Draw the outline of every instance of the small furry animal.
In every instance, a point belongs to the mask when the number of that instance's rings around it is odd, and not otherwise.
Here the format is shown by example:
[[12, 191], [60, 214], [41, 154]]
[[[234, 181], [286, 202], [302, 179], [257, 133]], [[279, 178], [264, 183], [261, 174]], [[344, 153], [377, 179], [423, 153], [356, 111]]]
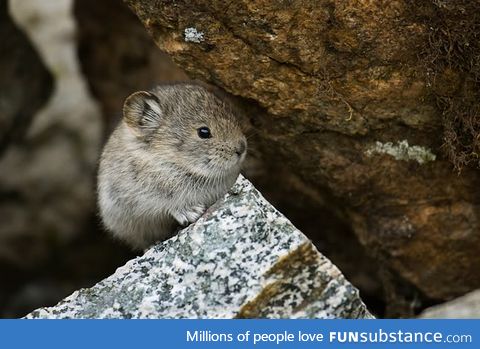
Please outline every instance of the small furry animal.
[[229, 105], [201, 86], [190, 84], [174, 84], [157, 87], [149, 92], [142, 91], [134, 93], [125, 100], [123, 111], [123, 119], [114, 131], [104, 148], [100, 161], [98, 179], [98, 202], [103, 223], [115, 236], [135, 249], [143, 249], [156, 242], [170, 237], [179, 225], [184, 226], [195, 221], [233, 185], [240, 172], [240, 167], [246, 155], [247, 142], [234, 113]]

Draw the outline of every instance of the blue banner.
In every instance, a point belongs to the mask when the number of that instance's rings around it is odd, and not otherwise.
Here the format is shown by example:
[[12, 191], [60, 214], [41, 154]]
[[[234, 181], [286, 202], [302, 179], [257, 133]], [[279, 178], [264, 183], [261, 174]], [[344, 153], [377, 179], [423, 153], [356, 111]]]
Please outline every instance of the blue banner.
[[480, 320], [0, 320], [0, 348], [80, 348], [84, 349], [97, 348], [203, 348], [257, 348], [261, 349], [274, 348], [379, 348], [429, 348], [434, 349], [451, 348], [480, 348]]

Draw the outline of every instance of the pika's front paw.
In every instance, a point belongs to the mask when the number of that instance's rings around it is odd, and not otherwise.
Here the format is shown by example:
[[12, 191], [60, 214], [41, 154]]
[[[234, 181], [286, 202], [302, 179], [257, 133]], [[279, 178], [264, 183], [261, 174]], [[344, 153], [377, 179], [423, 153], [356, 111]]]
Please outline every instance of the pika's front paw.
[[182, 226], [186, 226], [198, 220], [203, 214], [206, 210], [206, 207], [202, 205], [198, 205], [191, 208], [176, 212], [172, 212], [172, 215], [177, 222]]

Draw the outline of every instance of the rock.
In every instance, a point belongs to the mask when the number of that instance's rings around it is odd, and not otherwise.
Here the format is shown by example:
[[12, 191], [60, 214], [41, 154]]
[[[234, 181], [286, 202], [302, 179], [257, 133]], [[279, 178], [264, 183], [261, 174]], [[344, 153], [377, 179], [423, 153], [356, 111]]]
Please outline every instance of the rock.
[[130, 261], [111, 276], [91, 288], [77, 291], [54, 307], [35, 310], [26, 318], [371, 318], [357, 291], [331, 262], [319, 253], [309, 240], [272, 206], [259, 193], [247, 180], [240, 176], [235, 185], [227, 195], [213, 206], [195, 223], [186, 228], [174, 237], [147, 250], [144, 255]]
[[77, 21], [78, 45], [78, 55], [82, 70], [93, 94], [98, 100], [102, 108], [102, 112], [105, 122], [105, 134], [109, 134], [122, 114], [122, 108], [125, 98], [133, 92], [144, 89], [149, 89], [158, 83], [189, 79], [186, 75], [175, 65], [167, 55], [159, 50], [138, 19], [121, 0], [117, 0], [74, 0], [74, 15]]
[[[141, 20], [160, 48], [168, 53], [190, 76], [210, 82], [243, 99], [255, 131], [259, 151], [272, 173], [281, 174], [270, 178], [277, 190], [286, 187], [286, 183], [294, 183], [298, 198], [305, 194], [317, 203], [305, 208], [304, 216], [315, 217], [322, 207], [328, 207], [354, 230], [356, 236], [381, 267], [391, 270], [396, 282], [404, 282], [412, 294], [422, 294], [431, 299], [449, 299], [480, 287], [480, 259], [478, 253], [480, 246], [480, 178], [476, 170], [465, 168], [460, 176], [454, 171], [442, 144], [452, 137], [476, 150], [470, 132], [477, 132], [475, 120], [452, 121], [451, 110], [458, 111], [461, 105], [448, 109], [449, 96], [455, 96], [454, 101], [480, 100], [476, 98], [461, 99], [463, 93], [475, 94], [479, 90], [474, 71], [467, 71], [469, 59], [453, 64], [432, 65], [432, 56], [439, 62], [449, 57], [462, 57], [462, 52], [471, 52], [467, 39], [443, 45], [442, 29], [455, 29], [448, 24], [457, 18], [471, 22], [477, 19], [448, 5], [443, 6], [435, 1], [417, 2], [398, 0], [387, 2], [370, 2], [323, 0], [306, 4], [302, 1], [279, 2], [271, 1], [172, 1], [124, 0]], [[456, 55], [441, 51], [443, 47], [455, 47]], [[315, 239], [318, 230], [312, 227], [309, 237]], [[464, 109], [475, 115], [478, 106]]]
[[454, 300], [438, 305], [428, 308], [420, 314], [419, 318], [453, 319], [480, 319], [480, 290], [476, 290]]
[[[106, 126], [104, 134], [108, 135], [116, 121], [120, 117], [122, 105], [125, 97], [134, 91], [148, 88], [159, 83], [190, 79], [179, 67], [172, 62], [171, 58], [157, 47], [139, 20], [122, 1], [114, 0], [106, 0], [101, 2], [90, 0], [75, 1], [74, 14], [77, 20], [79, 45], [78, 52], [80, 63], [91, 90], [101, 106]], [[299, 199], [298, 191], [292, 190], [299, 200], [289, 201], [290, 193], [285, 190], [290, 187], [289, 183], [282, 183], [282, 193], [278, 189], [278, 185], [274, 182], [273, 189], [269, 189], [270, 172], [255, 155], [254, 151], [250, 151], [244, 170], [272, 203], [281, 209], [306, 234], [315, 239], [314, 243], [329, 257], [366, 296], [375, 298], [376, 304], [382, 304], [378, 300], [382, 293], [378, 278], [375, 274], [376, 263], [366, 257], [362, 247], [356, 239], [348, 225], [332, 217], [331, 213], [314, 203], [307, 202], [309, 198]], [[187, 41], [191, 42], [200, 41], [202, 35], [193, 28], [186, 28], [184, 33]], [[324, 229], [321, 235], [314, 236], [320, 223]], [[256, 148], [254, 138], [250, 137], [250, 149]], [[315, 215], [304, 215], [310, 210], [315, 211]], [[252, 167], [262, 168], [262, 175], [258, 171]], [[346, 247], [345, 239], [351, 241]], [[226, 94], [215, 89], [215, 93]], [[250, 121], [245, 120], [246, 129]], [[353, 265], [351, 259], [356, 261]]]
[[13, 21], [8, 12], [8, 1], [1, 1], [0, 6], [0, 40], [2, 53], [0, 57], [0, 157], [11, 142], [19, 142], [27, 130], [34, 115], [44, 105], [51, 94], [53, 87], [53, 78], [43, 63], [39, 55], [28, 38], [17, 26]]
[[[102, 134], [102, 124], [99, 110], [90, 96], [82, 79], [75, 56], [75, 24], [70, 13], [69, 1], [52, 1], [20, 0], [10, 2], [11, 15], [34, 44], [46, 65], [54, 74], [56, 88], [48, 104], [34, 117], [26, 134], [8, 147], [0, 160], [0, 273], [6, 281], [0, 288], [0, 316], [22, 316], [34, 309], [49, 304], [55, 298], [54, 304], [82, 285], [91, 285], [112, 273], [112, 262], [107, 259], [111, 251], [122, 251], [121, 247], [105, 244], [107, 236], [98, 232], [99, 224], [94, 220], [95, 202], [94, 181]], [[20, 80], [27, 84], [24, 93], [30, 93], [29, 88], [39, 88], [40, 78], [33, 73]], [[102, 252], [88, 260], [86, 250], [89, 245], [91, 251], [97, 249]], [[27, 109], [39, 103], [32, 97], [31, 101], [23, 102]], [[125, 259], [117, 258], [113, 263], [123, 263]], [[40, 288], [45, 288], [44, 292], [29, 292]], [[26, 75], [29, 71], [27, 66], [22, 66]], [[12, 85], [12, 90], [20, 89]], [[2, 53], [0, 60], [5, 59]], [[57, 292], [52, 291], [56, 286]]]
[[35, 118], [24, 140], [10, 147], [0, 162], [0, 189], [5, 199], [0, 202], [0, 216], [4, 218], [0, 227], [0, 262], [6, 261], [27, 268], [39, 265], [51, 252], [51, 248], [61, 246], [83, 232], [82, 226], [91, 216], [95, 200], [93, 183], [101, 139], [101, 121], [98, 110], [86, 90], [74, 58], [74, 23], [69, 13], [68, 3], [64, 2], [56, 4], [50, 3], [41, 4], [33, 0], [28, 1], [13, 1], [11, 5], [12, 15], [25, 29], [28, 35], [37, 46], [45, 62], [56, 75], [56, 90], [49, 103]]

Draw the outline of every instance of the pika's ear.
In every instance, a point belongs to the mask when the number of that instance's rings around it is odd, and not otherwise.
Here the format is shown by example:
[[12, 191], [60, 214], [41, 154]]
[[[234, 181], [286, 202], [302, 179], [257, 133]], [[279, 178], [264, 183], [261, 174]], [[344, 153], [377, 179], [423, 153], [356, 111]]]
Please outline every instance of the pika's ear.
[[157, 96], [149, 92], [144, 91], [140, 91], [132, 94], [126, 99], [123, 108], [123, 113], [126, 123], [131, 127], [139, 130], [143, 133], [147, 133], [156, 129], [158, 126], [163, 116], [159, 100]]

